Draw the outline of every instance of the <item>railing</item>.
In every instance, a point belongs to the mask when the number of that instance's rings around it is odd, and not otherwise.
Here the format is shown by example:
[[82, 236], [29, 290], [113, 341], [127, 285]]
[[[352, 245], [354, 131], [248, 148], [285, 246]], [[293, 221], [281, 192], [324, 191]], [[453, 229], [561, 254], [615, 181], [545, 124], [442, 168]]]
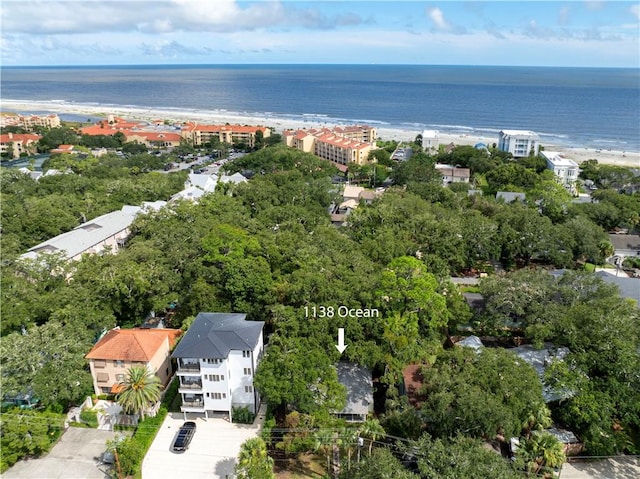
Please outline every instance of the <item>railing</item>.
[[202, 383], [200, 382], [190, 382], [186, 383], [181, 383], [179, 384], [179, 388], [186, 389], [202, 389]]
[[196, 371], [196, 372], [200, 371], [200, 364], [198, 363], [178, 363], [178, 370], [181, 371]]
[[200, 400], [193, 401], [189, 401], [183, 400], [182, 402], [182, 406], [185, 407], [190, 407], [203, 408], [204, 406], [204, 401]]

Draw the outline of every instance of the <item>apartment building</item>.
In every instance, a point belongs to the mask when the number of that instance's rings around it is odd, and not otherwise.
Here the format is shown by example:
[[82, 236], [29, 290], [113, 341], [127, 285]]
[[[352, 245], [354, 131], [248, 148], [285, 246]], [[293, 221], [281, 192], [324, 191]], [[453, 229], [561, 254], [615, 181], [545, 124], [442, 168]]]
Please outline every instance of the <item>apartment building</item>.
[[255, 146], [256, 133], [261, 131], [263, 138], [268, 138], [271, 133], [270, 129], [262, 126], [222, 125], [202, 125], [195, 123], [187, 123], [182, 127], [181, 136], [191, 142], [195, 146], [200, 146], [215, 140], [216, 139], [222, 143], [234, 144], [243, 143], [252, 148]]
[[263, 334], [264, 322], [246, 321], [246, 314], [201, 312], [196, 317], [171, 356], [177, 360], [177, 374], [179, 378], [179, 390], [182, 400], [181, 409], [186, 417], [187, 413], [197, 413], [204, 414], [206, 418], [218, 414], [223, 414], [231, 419], [232, 409], [236, 407], [246, 407], [255, 414], [260, 404], [260, 397], [254, 387], [253, 380], [258, 365], [264, 353]]
[[177, 133], [166, 132], [128, 131], [123, 131], [127, 142], [134, 142], [142, 144], [149, 148], [160, 148], [175, 147], [179, 146], [182, 139], [181, 135]]
[[566, 157], [561, 152], [547, 151], [542, 151], [541, 154], [545, 159], [547, 164], [547, 168], [553, 171], [557, 181], [573, 194], [577, 193], [576, 187], [579, 171], [579, 165], [574, 161]]
[[[330, 161], [342, 171], [346, 171], [349, 164], [354, 163], [361, 165], [368, 161], [369, 152], [374, 148], [374, 143], [359, 141], [339, 134], [348, 127], [337, 127], [333, 129], [328, 128], [303, 130], [288, 130], [284, 132], [284, 138], [287, 146], [306, 152], [310, 152], [323, 159]], [[356, 129], [361, 129], [361, 136], [366, 137], [375, 136], [375, 130], [365, 126], [355, 126], [348, 129], [354, 136]]]
[[377, 131], [375, 128], [368, 125], [350, 125], [348, 126], [336, 126], [331, 130], [334, 134], [360, 142], [367, 143], [375, 143], [377, 136]]
[[57, 114], [53, 114], [49, 115], [31, 115], [27, 116], [15, 115], [4, 115], [0, 116], [0, 127], [13, 126], [20, 126], [32, 132], [35, 127], [52, 128], [59, 127], [61, 124], [60, 119]]
[[498, 145], [498, 149], [512, 154], [514, 158], [526, 157], [533, 153], [533, 155], [538, 155], [539, 151], [539, 145], [540, 139], [538, 134], [532, 131], [518, 130], [502, 130], [499, 132]]
[[159, 328], [155, 329], [149, 328], [122, 329], [118, 327], [109, 331], [99, 340], [85, 357], [89, 362], [95, 394], [117, 394], [121, 389], [120, 383], [124, 381], [128, 370], [133, 366], [144, 366], [161, 380], [162, 385], [166, 387], [173, 374], [171, 363], [171, 351], [182, 332], [181, 330]]
[[0, 135], [0, 153], [3, 157], [7, 157], [10, 159], [14, 159], [18, 158], [23, 154], [32, 154], [36, 152], [37, 143], [41, 137], [36, 134], [27, 134], [8, 133]]

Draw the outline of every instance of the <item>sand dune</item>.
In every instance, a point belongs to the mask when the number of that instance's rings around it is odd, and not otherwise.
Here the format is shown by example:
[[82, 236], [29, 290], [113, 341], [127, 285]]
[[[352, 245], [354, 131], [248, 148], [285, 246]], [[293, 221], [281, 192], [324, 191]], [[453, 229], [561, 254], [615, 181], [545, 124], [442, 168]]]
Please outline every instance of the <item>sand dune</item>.
[[[134, 120], [168, 119], [180, 122], [189, 120], [212, 124], [221, 124], [228, 123], [235, 124], [258, 125], [274, 127], [279, 134], [286, 129], [314, 128], [326, 126], [331, 127], [335, 124], [308, 120], [297, 120], [272, 117], [247, 116], [242, 114], [224, 111], [183, 111], [171, 109], [97, 105], [50, 101], [45, 102], [10, 100], [3, 100], [0, 109], [4, 112], [45, 111], [92, 116], [102, 116], [110, 114]], [[599, 163], [623, 166], [640, 167], [640, 152], [609, 150], [599, 150], [542, 143], [545, 149], [561, 152], [578, 163], [595, 158]], [[497, 142], [497, 137], [447, 134], [440, 132], [440, 144], [446, 144], [473, 145], [480, 142], [490, 144]], [[422, 131], [381, 127], [378, 130], [378, 136], [384, 140], [411, 141]]]

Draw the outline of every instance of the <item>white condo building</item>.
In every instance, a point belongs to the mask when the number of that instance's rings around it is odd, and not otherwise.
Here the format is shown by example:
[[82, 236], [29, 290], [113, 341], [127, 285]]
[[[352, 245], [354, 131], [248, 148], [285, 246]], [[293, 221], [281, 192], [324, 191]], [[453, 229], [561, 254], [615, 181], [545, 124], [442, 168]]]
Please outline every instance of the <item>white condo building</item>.
[[437, 154], [439, 149], [439, 131], [435, 130], [424, 130], [422, 133], [422, 146], [424, 151], [430, 153]]
[[499, 132], [498, 145], [498, 150], [508, 152], [512, 154], [514, 158], [527, 157], [532, 151], [534, 155], [538, 155], [539, 151], [539, 143], [540, 139], [538, 134], [532, 131], [520, 130], [502, 130]]
[[201, 312], [196, 317], [172, 354], [172, 358], [177, 359], [177, 374], [179, 378], [179, 392], [182, 398], [181, 409], [185, 415], [189, 412], [203, 413], [207, 419], [211, 415], [223, 413], [230, 419], [233, 407], [247, 407], [251, 412], [256, 413], [260, 403], [260, 398], [254, 387], [253, 380], [258, 365], [263, 355], [263, 330], [264, 322], [246, 321], [246, 314]]
[[542, 151], [541, 154], [545, 159], [547, 164], [547, 168], [553, 171], [556, 177], [557, 181], [574, 194], [576, 193], [576, 184], [579, 172], [579, 165], [574, 161], [565, 157], [562, 153], [551, 151]]

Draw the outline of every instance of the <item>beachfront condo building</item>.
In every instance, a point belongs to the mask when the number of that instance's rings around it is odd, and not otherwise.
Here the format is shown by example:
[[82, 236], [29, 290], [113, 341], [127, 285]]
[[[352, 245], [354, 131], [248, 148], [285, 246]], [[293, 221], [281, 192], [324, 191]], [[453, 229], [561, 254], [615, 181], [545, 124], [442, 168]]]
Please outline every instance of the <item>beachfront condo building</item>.
[[547, 164], [547, 168], [553, 171], [557, 181], [564, 186], [567, 190], [573, 194], [577, 193], [576, 187], [579, 171], [579, 165], [574, 161], [566, 157], [562, 153], [551, 151], [542, 151], [541, 154], [545, 159]]
[[261, 126], [233, 125], [203, 125], [196, 123], [187, 123], [182, 127], [181, 136], [189, 141], [195, 146], [200, 146], [209, 143], [216, 139], [221, 143], [234, 144], [242, 143], [252, 148], [255, 146], [256, 134], [261, 131], [263, 138], [268, 138], [272, 132], [269, 128]]
[[430, 154], [437, 154], [439, 150], [439, 131], [435, 130], [424, 130], [421, 135], [422, 137], [422, 146], [424, 151]]
[[57, 114], [43, 115], [32, 115], [26, 116], [11, 114], [8, 114], [0, 116], [0, 127], [15, 126], [19, 126], [24, 128], [29, 131], [33, 131], [35, 127], [52, 128], [60, 127], [60, 119]]
[[539, 149], [539, 143], [540, 139], [538, 134], [532, 131], [520, 130], [502, 130], [499, 132], [498, 145], [498, 149], [512, 154], [514, 158], [528, 157], [531, 154], [538, 155]]
[[[346, 171], [349, 164], [354, 163], [360, 165], [367, 163], [370, 151], [375, 147], [375, 143], [360, 141], [340, 134], [348, 128], [352, 136], [372, 138], [376, 137], [375, 130], [370, 127], [357, 125], [352, 127], [337, 127], [333, 129], [326, 128], [318, 129], [286, 130], [283, 134], [287, 146], [306, 152], [312, 153], [321, 158], [331, 162], [342, 171]], [[357, 136], [355, 132], [359, 127], [364, 132]]]

